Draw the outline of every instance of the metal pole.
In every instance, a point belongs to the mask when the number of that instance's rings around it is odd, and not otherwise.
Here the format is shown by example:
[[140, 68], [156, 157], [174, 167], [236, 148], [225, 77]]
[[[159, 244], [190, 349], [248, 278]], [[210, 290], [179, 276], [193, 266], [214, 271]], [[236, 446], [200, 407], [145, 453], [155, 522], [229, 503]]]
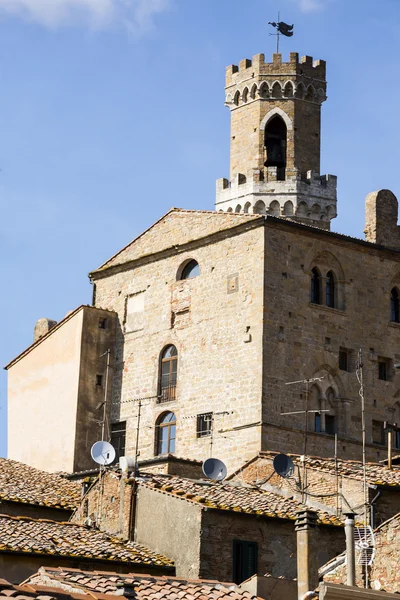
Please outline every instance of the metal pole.
[[[279, 53], [279, 49], [280, 33], [278, 28], [277, 41], [277, 53]], [[280, 12], [278, 12], [278, 20], [277, 22], [279, 27], [280, 17]]]
[[210, 458], [212, 458], [213, 448], [214, 424], [213, 426], [214, 418], [214, 413], [212, 413], [211, 416], [211, 422], [210, 441]]
[[390, 426], [388, 429], [388, 469], [392, 469], [392, 429]]
[[139, 400], [138, 405], [137, 426], [136, 435], [135, 456], [135, 464], [134, 469], [135, 477], [138, 473], [138, 467], [139, 445], [139, 434], [140, 430], [141, 408], [142, 404], [141, 400]]
[[347, 586], [356, 586], [355, 569], [355, 554], [354, 531], [354, 527], [355, 523], [354, 521], [355, 513], [346, 513], [345, 527], [346, 545], [347, 578]]
[[302, 496], [302, 502], [305, 502], [306, 496], [306, 484], [307, 486], [306, 477], [306, 463], [307, 445], [308, 423], [308, 413], [309, 391], [309, 380], [307, 380], [306, 383], [305, 406], [305, 421], [304, 438], [303, 457], [303, 461]]
[[103, 413], [102, 427], [101, 432], [101, 440], [104, 441], [105, 428], [105, 424], [107, 411], [107, 403], [108, 383], [108, 379], [110, 363], [110, 349], [108, 349], [106, 353], [107, 355], [106, 375], [105, 384], [104, 400]]
[[336, 432], [335, 434], [335, 466], [336, 486], [336, 513], [338, 517], [339, 515], [339, 485], [338, 464], [338, 436]]

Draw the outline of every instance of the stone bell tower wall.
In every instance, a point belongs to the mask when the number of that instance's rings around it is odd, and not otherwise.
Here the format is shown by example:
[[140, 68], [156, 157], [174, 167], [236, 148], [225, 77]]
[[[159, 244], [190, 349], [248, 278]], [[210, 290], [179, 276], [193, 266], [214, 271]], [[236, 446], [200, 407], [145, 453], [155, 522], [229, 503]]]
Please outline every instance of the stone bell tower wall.
[[264, 169], [265, 156], [264, 141], [265, 127], [274, 114], [279, 114], [287, 125], [287, 177], [300, 173], [304, 175], [309, 170], [320, 172], [320, 105], [326, 98], [325, 61], [314, 61], [311, 57], [305, 56], [299, 60], [298, 53], [290, 53], [290, 62], [282, 62], [281, 54], [274, 54], [272, 63], [266, 63], [263, 54], [256, 55], [252, 60], [244, 59], [238, 66], [232, 65], [226, 69], [226, 103], [231, 110], [231, 180], [239, 173], [247, 176], [250, 170], [255, 168]]

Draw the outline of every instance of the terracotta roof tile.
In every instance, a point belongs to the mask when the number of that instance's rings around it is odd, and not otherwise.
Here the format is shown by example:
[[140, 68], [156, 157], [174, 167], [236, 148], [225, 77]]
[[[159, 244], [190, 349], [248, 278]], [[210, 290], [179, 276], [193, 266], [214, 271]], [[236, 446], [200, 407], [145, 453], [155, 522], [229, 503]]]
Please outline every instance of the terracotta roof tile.
[[48, 473], [19, 462], [10, 459], [0, 458], [0, 500], [24, 503], [63, 509], [75, 509], [79, 504], [81, 497], [81, 486], [57, 474]]
[[[295, 520], [297, 512], [305, 506], [292, 498], [280, 495], [254, 486], [242, 485], [236, 483], [198, 482], [173, 476], [167, 478], [164, 476], [150, 475], [144, 479], [141, 476], [141, 484], [153, 489], [176, 496], [176, 490], [180, 492], [179, 497], [187, 501], [198, 503], [209, 508], [251, 514], [255, 514], [273, 518]], [[318, 523], [328, 525], [343, 525], [342, 521], [335, 516], [318, 509]]]
[[7, 515], [0, 515], [0, 552], [23, 552], [41, 555], [50, 555], [87, 558], [154, 566], [172, 567], [174, 562], [163, 556], [152, 552], [145, 547], [134, 542], [125, 543], [118, 539], [103, 532], [70, 522], [58, 522], [42, 519], [35, 519], [24, 517], [11, 517]]
[[76, 582], [76, 570], [73, 574], [69, 569], [42, 567], [37, 574], [33, 575], [29, 580], [34, 585], [40, 585], [41, 581], [46, 581], [53, 586], [58, 585], [64, 589], [70, 589], [76, 591], [79, 587], [82, 592], [89, 591], [88, 580], [90, 581], [90, 593], [98, 594], [99, 589], [107, 588], [107, 594], [115, 594], [119, 590], [124, 591], [124, 596], [128, 598], [133, 597], [137, 600], [174, 600], [182, 598], [186, 600], [216, 600], [221, 599], [228, 600], [234, 598], [238, 600], [249, 600], [258, 598], [246, 592], [239, 591], [233, 583], [221, 583], [216, 581], [202, 580], [194, 580], [165, 576], [159, 577], [146, 575], [109, 573], [87, 572], [81, 571]]
[[[396, 487], [400, 485], [400, 466], [394, 465], [392, 469], [388, 469], [388, 467], [379, 463], [373, 463], [369, 462], [366, 465], [367, 483], [374, 485], [388, 485]], [[363, 466], [361, 461], [344, 459], [337, 460], [337, 469], [340, 476], [361, 481], [363, 480]], [[334, 459], [308, 456], [306, 460], [307, 467], [323, 472], [334, 474], [336, 468]], [[266, 459], [272, 460], [278, 453], [276, 452], [261, 452], [254, 462], [261, 462]], [[296, 454], [289, 454], [296, 466], [300, 463], [300, 456]], [[258, 473], [262, 474], [259, 467]]]

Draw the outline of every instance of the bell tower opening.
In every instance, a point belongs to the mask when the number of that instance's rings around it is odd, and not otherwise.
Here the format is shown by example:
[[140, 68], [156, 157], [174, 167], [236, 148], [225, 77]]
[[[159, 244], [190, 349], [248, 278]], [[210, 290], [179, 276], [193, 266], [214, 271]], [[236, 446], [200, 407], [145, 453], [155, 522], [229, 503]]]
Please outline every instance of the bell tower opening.
[[264, 139], [264, 144], [266, 151], [266, 160], [263, 166], [270, 167], [277, 167], [277, 180], [285, 180], [286, 164], [287, 134], [287, 128], [285, 122], [279, 115], [275, 115], [267, 124], [265, 128]]

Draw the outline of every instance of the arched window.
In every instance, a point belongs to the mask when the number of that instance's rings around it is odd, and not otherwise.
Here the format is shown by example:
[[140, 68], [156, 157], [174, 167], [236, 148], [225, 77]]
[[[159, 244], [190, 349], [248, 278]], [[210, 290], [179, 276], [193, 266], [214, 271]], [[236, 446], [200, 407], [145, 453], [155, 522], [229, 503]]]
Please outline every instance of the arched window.
[[267, 124], [265, 130], [264, 143], [266, 150], [267, 157], [265, 163], [264, 163], [266, 167], [277, 167], [277, 176], [278, 180], [285, 180], [286, 156], [287, 134], [287, 128], [285, 122], [279, 115], [275, 115]]
[[329, 271], [326, 276], [326, 298], [325, 298], [327, 306], [333, 308], [335, 307], [335, 279], [334, 275], [332, 271]]
[[399, 323], [400, 321], [400, 310], [399, 293], [396, 287], [391, 290], [390, 302], [391, 304], [391, 321]]
[[317, 304], [321, 304], [321, 279], [319, 271], [315, 266], [311, 272], [311, 303]]
[[200, 275], [200, 269], [198, 263], [194, 260], [190, 260], [190, 261], [183, 265], [183, 269], [182, 266], [178, 271], [178, 280], [182, 280], [189, 279], [196, 277]]
[[176, 418], [174, 412], [168, 412], [163, 414], [157, 419], [156, 430], [156, 455], [163, 455], [175, 452], [176, 426]]
[[176, 400], [177, 369], [178, 357], [177, 349], [174, 345], [170, 345], [165, 348], [161, 354], [160, 361], [159, 390], [158, 399], [160, 403]]

